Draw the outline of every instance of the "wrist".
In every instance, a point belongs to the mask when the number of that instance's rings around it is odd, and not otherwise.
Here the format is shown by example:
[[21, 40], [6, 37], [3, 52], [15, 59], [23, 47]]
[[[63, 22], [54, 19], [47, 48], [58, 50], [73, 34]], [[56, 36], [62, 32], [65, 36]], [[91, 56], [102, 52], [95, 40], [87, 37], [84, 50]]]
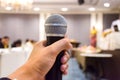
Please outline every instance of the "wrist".
[[32, 69], [26, 65], [25, 65], [21, 67], [14, 72], [10, 75], [8, 77], [12, 80], [42, 80], [43, 78], [44, 77], [40, 75], [35, 71], [33, 70], [35, 69]]

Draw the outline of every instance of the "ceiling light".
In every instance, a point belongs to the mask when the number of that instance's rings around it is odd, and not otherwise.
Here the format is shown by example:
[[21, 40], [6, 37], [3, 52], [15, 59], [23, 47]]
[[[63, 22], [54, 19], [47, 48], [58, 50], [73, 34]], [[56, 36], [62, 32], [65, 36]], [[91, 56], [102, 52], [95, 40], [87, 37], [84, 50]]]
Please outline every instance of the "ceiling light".
[[69, 8], [61, 8], [61, 11], [65, 11], [64, 12], [69, 10], [67, 9]]
[[91, 11], [93, 11], [97, 10], [93, 7], [92, 7], [87, 10]]
[[104, 7], [110, 7], [110, 3], [104, 3]]
[[7, 6], [9, 7], [4, 8], [9, 11], [12, 10], [12, 7], [11, 7]]
[[33, 8], [34, 11], [40, 11], [40, 8], [38, 7]]

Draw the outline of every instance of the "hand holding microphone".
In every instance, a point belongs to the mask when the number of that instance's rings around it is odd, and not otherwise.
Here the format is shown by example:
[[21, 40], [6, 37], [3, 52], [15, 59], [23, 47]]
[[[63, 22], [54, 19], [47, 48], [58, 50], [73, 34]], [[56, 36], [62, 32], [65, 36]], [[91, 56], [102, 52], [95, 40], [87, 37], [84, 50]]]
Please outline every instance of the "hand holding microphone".
[[[63, 28], [63, 26], [61, 27], [59, 23], [63, 23], [64, 22], [60, 22], [61, 18], [59, 15], [56, 15], [56, 17], [53, 16], [52, 19], [55, 18], [56, 18], [56, 22], [58, 19], [58, 23], [53, 25], [55, 25], [56, 26], [60, 28], [54, 29], [54, 27], [51, 29], [50, 29], [51, 31], [54, 30], [60, 29], [57, 31], [55, 31], [56, 32], [60, 32], [59, 33], [56, 37], [56, 34], [53, 34], [55, 36], [51, 36], [54, 38], [50, 38], [49, 34], [48, 34], [47, 45], [49, 46], [46, 46], [46, 41], [43, 41], [36, 43], [33, 49], [29, 58], [24, 65], [23, 65], [11, 74], [8, 77], [12, 80], [44, 80], [46, 77], [46, 80], [59, 80], [61, 79], [62, 75], [60, 70], [60, 66], [66, 65], [67, 61], [69, 58], [69, 56], [68, 55], [63, 53], [63, 50], [67, 50], [72, 48], [72, 46], [69, 40], [70, 39], [64, 38], [63, 38], [66, 31], [66, 27]], [[64, 54], [64, 56], [62, 57], [63, 61], [58, 60], [61, 59], [61, 55], [59, 58], [58, 57], [57, 55], [61, 54], [59, 55], [63, 54], [62, 55]], [[54, 63], [56, 64], [56, 60], [58, 62], [57, 64], [60, 64], [58, 67], [58, 65], [54, 67]], [[63, 67], [62, 72], [64, 72], [65, 68], [64, 69]], [[50, 26], [51, 25], [47, 25], [46, 28]], [[51, 71], [53, 68], [53, 73], [51, 73]], [[57, 41], [56, 40], [60, 39], [62, 40]], [[50, 20], [53, 22], [54, 23], [54, 20]], [[62, 31], [61, 33], [61, 29], [62, 28], [63, 33]], [[51, 39], [52, 41], [54, 43], [51, 43]], [[50, 32], [48, 31], [48, 32], [46, 31], [48, 33]], [[52, 32], [53, 33], [55, 32], [54, 31]], [[64, 59], [65, 57], [66, 59], [66, 60]], [[61, 61], [62, 63], [62, 65], [61, 65]], [[51, 70], [50, 71], [50, 72], [47, 71]], [[62, 20], [64, 21], [63, 18]], [[48, 19], [50, 19], [49, 17]], [[53, 41], [54, 39], [55, 41]], [[61, 52], [62, 50], [62, 54]], [[60, 78], [58, 78], [59, 76]], [[61, 39], [62, 38], [64, 39]], [[50, 44], [52, 45], [49, 45]], [[61, 74], [58, 74], [59, 73]]]

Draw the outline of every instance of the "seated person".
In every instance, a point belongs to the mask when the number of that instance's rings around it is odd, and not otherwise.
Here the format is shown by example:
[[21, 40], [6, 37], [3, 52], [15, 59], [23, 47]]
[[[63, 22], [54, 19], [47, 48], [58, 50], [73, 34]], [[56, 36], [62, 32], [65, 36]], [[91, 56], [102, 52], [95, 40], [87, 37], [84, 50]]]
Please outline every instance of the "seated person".
[[113, 21], [111, 26], [112, 30], [114, 30], [114, 26], [117, 25], [118, 27], [119, 32], [120, 30], [120, 13], [119, 15], [119, 19], [118, 19], [114, 21]]
[[0, 44], [0, 48], [8, 48], [9, 46], [9, 37], [8, 36], [4, 36], [1, 40]]
[[113, 27], [115, 32], [119, 32], [118, 25], [114, 25]]
[[13, 42], [12, 47], [20, 47], [22, 43], [22, 41], [20, 40], [15, 40], [17, 41]]

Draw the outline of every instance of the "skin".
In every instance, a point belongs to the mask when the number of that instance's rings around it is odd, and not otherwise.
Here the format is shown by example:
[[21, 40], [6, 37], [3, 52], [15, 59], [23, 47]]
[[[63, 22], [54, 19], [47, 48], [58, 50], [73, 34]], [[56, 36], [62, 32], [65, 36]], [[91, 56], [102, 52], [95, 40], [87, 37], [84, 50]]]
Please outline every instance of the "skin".
[[[63, 50], [68, 50], [72, 48], [72, 46], [69, 39], [65, 38], [63, 39], [62, 39], [56, 42], [49, 46], [45, 47], [46, 41], [39, 42], [36, 44], [35, 45], [31, 54], [31, 55], [26, 63], [10, 75], [8, 77], [13, 80], [44, 80], [45, 76], [49, 70], [50, 70], [53, 65], [58, 54]], [[68, 66], [67, 61], [69, 60], [69, 56], [67, 52], [66, 51], [64, 55], [61, 59], [62, 64], [60, 68], [60, 70], [64, 73], [62, 74], [67, 74], [67, 70]]]

